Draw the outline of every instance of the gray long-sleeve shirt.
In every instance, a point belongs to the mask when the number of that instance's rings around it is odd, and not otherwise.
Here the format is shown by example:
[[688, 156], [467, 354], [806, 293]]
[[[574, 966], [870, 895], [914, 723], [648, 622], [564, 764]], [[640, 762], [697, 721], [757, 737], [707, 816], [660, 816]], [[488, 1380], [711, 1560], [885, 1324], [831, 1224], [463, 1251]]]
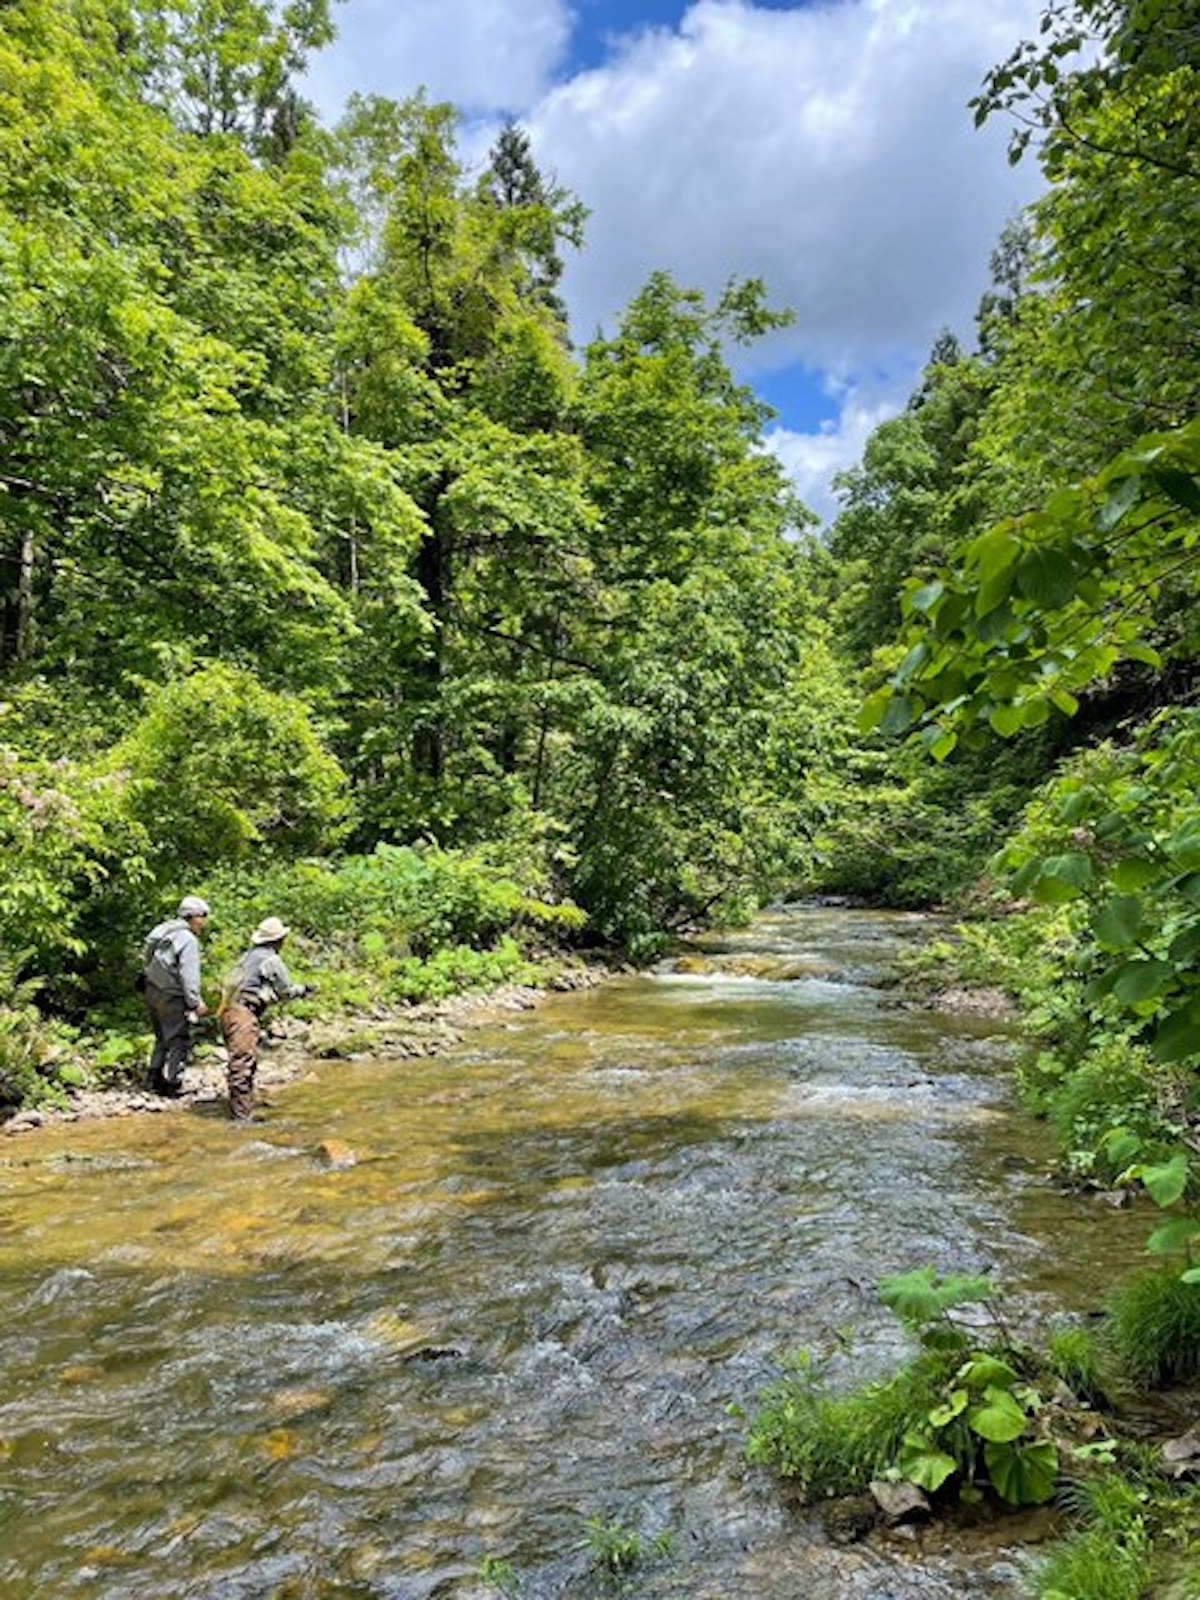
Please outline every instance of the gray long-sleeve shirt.
[[255, 945], [241, 959], [226, 985], [226, 992], [234, 999], [244, 998], [258, 1010], [277, 1001], [299, 997], [306, 992], [304, 985], [294, 984], [283, 960], [277, 949], [270, 945]]
[[199, 939], [184, 920], [175, 917], [156, 926], [147, 937], [143, 950], [143, 966], [147, 984], [168, 993], [181, 994], [189, 1011], [201, 1005], [201, 957]]

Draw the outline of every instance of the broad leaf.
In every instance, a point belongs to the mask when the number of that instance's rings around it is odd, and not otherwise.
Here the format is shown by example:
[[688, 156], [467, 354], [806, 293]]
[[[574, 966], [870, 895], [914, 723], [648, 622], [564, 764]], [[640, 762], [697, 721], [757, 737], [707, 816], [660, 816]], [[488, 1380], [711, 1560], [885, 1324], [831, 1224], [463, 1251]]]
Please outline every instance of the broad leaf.
[[1134, 960], [1124, 963], [1114, 977], [1113, 992], [1123, 1005], [1134, 1006], [1158, 994], [1175, 976], [1175, 969], [1170, 963], [1154, 959], [1147, 958]]
[[938, 1428], [945, 1427], [963, 1412], [969, 1404], [969, 1395], [967, 1390], [959, 1388], [952, 1391], [945, 1402], [933, 1408], [928, 1414], [928, 1420], [932, 1426]]
[[903, 1478], [928, 1492], [936, 1492], [958, 1468], [958, 1461], [918, 1434], [910, 1432], [906, 1434], [895, 1466]]
[[1149, 1253], [1160, 1254], [1171, 1254], [1188, 1248], [1193, 1241], [1200, 1236], [1200, 1217], [1175, 1217], [1161, 1224], [1150, 1236], [1146, 1248]]
[[1194, 999], [1171, 1013], [1159, 1026], [1155, 1035], [1153, 1047], [1155, 1055], [1159, 1060], [1168, 1063], [1185, 1060], [1200, 1053], [1200, 1004]]
[[986, 1440], [1002, 1443], [1017, 1439], [1025, 1430], [1029, 1419], [1008, 1390], [993, 1386], [986, 1388], [984, 1401], [970, 1409], [967, 1419], [972, 1430]]
[[1055, 1446], [1045, 1440], [1030, 1444], [991, 1442], [985, 1444], [984, 1455], [986, 1467], [992, 1483], [1002, 1498], [1012, 1505], [1044, 1504], [1053, 1497], [1057, 1483], [1059, 1459]]
[[1165, 1164], [1141, 1168], [1140, 1176], [1147, 1190], [1158, 1205], [1165, 1208], [1177, 1202], [1186, 1190], [1189, 1174], [1189, 1165], [1187, 1156], [1180, 1153]]
[[1119, 895], [1108, 901], [1098, 909], [1092, 920], [1092, 928], [1099, 943], [1106, 949], [1113, 951], [1123, 951], [1136, 943], [1142, 927], [1144, 910], [1141, 900], [1132, 895]]

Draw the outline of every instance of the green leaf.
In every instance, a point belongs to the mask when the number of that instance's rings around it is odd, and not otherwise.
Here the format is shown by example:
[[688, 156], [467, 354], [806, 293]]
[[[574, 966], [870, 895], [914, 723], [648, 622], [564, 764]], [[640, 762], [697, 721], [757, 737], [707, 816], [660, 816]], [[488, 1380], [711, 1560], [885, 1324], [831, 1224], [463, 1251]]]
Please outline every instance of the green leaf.
[[1144, 642], [1135, 642], [1125, 646], [1125, 654], [1128, 659], [1145, 664], [1157, 670], [1161, 670], [1163, 663], [1161, 653]]
[[902, 1477], [928, 1492], [936, 1492], [959, 1467], [955, 1458], [940, 1450], [921, 1435], [911, 1432], [906, 1434], [895, 1465]]
[[1022, 595], [1038, 604], [1057, 609], [1065, 605], [1073, 598], [1075, 590], [1075, 565], [1059, 550], [1052, 548], [1035, 548], [1026, 552], [1018, 565], [1016, 575], [1017, 586]]
[[1013, 573], [1011, 568], [1002, 568], [991, 573], [980, 585], [976, 595], [974, 610], [976, 617], [981, 619], [996, 611], [1009, 597], [1013, 584]]
[[1200, 833], [1193, 824], [1181, 830], [1166, 842], [1165, 849], [1175, 866], [1185, 870], [1194, 870], [1200, 867]]
[[1193, 1284], [1200, 1283], [1200, 1267], [1194, 1267], [1189, 1269], [1180, 1275], [1180, 1281], [1184, 1283]]
[[1164, 1209], [1177, 1202], [1186, 1190], [1189, 1173], [1188, 1157], [1180, 1152], [1165, 1164], [1141, 1168], [1140, 1176], [1144, 1186], [1158, 1205]]
[[994, 731], [1002, 737], [1009, 738], [1020, 730], [1024, 723], [1022, 708], [1011, 705], [999, 705], [991, 713], [988, 720]]
[[969, 1393], [964, 1389], [954, 1389], [945, 1402], [933, 1408], [928, 1414], [928, 1420], [931, 1425], [937, 1428], [945, 1427], [964, 1411], [969, 1403]]
[[914, 674], [929, 661], [930, 653], [928, 644], [923, 640], [912, 647], [896, 672], [895, 677], [896, 683], [902, 685], [908, 682]]
[[1013, 1505], [1044, 1504], [1052, 1498], [1056, 1488], [1059, 1462], [1056, 1448], [1046, 1440], [1027, 1444], [990, 1442], [985, 1444], [984, 1459], [991, 1482], [1004, 1500]]
[[1080, 852], [1071, 852], [1062, 855], [1046, 858], [1031, 891], [1034, 899], [1043, 903], [1064, 903], [1079, 896], [1094, 876], [1090, 857]]
[[1157, 995], [1175, 976], [1175, 969], [1170, 963], [1150, 958], [1132, 960], [1123, 964], [1113, 981], [1113, 993], [1125, 1006], [1135, 1006]]
[[1120, 480], [1110, 491], [1096, 519], [1097, 524], [1101, 531], [1107, 533], [1113, 531], [1140, 496], [1142, 491], [1142, 481], [1140, 476], [1134, 475]]
[[1170, 1254], [1187, 1249], [1193, 1240], [1200, 1236], [1200, 1217], [1177, 1217], [1164, 1222], [1151, 1234], [1146, 1246], [1147, 1252], [1157, 1254]]
[[1080, 702], [1075, 696], [1060, 686], [1053, 688], [1050, 692], [1050, 698], [1055, 707], [1063, 714], [1069, 717], [1074, 717], [1078, 713]]
[[990, 1386], [1007, 1387], [1017, 1382], [1019, 1376], [1009, 1365], [998, 1358], [986, 1354], [973, 1357], [960, 1368], [955, 1379], [978, 1390]]
[[1101, 1145], [1115, 1165], [1121, 1166], [1135, 1156], [1141, 1147], [1141, 1142], [1130, 1130], [1118, 1127], [1108, 1131], [1101, 1141]]
[[1200, 1008], [1194, 998], [1171, 1013], [1159, 1024], [1154, 1038], [1153, 1051], [1158, 1060], [1167, 1063], [1185, 1060], [1200, 1053]]
[[1162, 468], [1154, 471], [1151, 476], [1154, 484], [1180, 507], [1200, 516], [1200, 484], [1190, 473], [1174, 468]]
[[1136, 943], [1143, 924], [1144, 910], [1141, 900], [1134, 896], [1120, 895], [1111, 899], [1098, 909], [1092, 919], [1092, 929], [1097, 940], [1103, 948], [1116, 952], [1123, 951]]
[[889, 736], [896, 736], [905, 732], [911, 725], [917, 713], [918, 706], [907, 696], [892, 694], [879, 726], [882, 733]]
[[1118, 862], [1112, 871], [1111, 877], [1114, 887], [1123, 893], [1137, 890], [1154, 881], [1159, 875], [1160, 870], [1156, 863], [1141, 857], [1135, 858], [1131, 857]]
[[1173, 940], [1169, 950], [1169, 959], [1177, 966], [1190, 966], [1200, 952], [1200, 923], [1180, 931]]
[[930, 613], [945, 593], [945, 585], [939, 580], [935, 580], [907, 593], [905, 603], [908, 609], [924, 614]]
[[968, 552], [968, 558], [974, 561], [981, 584], [997, 573], [1008, 571], [1014, 567], [1021, 554], [1021, 544], [1005, 525], [1001, 525], [987, 531], [972, 543]]
[[873, 693], [864, 703], [859, 714], [858, 725], [861, 732], [870, 733], [878, 727], [892, 699], [893, 691], [889, 685]]
[[1026, 1414], [1008, 1390], [990, 1385], [985, 1392], [985, 1401], [971, 1408], [966, 1418], [972, 1430], [984, 1439], [1001, 1443], [1016, 1439], [1024, 1432], [1028, 1422]]
[[958, 736], [953, 730], [944, 730], [939, 738], [933, 741], [929, 746], [929, 751], [934, 760], [939, 763], [943, 763], [958, 745]]
[[985, 1300], [994, 1292], [991, 1282], [982, 1276], [952, 1275], [939, 1282], [935, 1270], [927, 1266], [883, 1280], [879, 1287], [881, 1300], [898, 1316], [908, 1322], [918, 1324], [935, 1319], [953, 1307]]

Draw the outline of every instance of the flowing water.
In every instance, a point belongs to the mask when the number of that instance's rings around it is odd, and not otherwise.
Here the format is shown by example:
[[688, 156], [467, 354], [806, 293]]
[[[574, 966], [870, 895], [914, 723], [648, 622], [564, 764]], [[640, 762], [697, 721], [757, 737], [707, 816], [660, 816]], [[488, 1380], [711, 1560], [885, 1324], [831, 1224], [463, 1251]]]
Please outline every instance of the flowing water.
[[[262, 1124], [239, 1127], [199, 1112], [46, 1128], [0, 1146], [0, 1592], [9, 1597], [367, 1597], [484, 1600], [486, 1560], [508, 1562], [526, 1600], [623, 1594], [642, 1600], [920, 1600], [1022, 1594], [1020, 1549], [912, 1551], [896, 1539], [836, 1550], [767, 1476], [744, 1466], [744, 1419], [790, 1349], [830, 1350], [846, 1378], [884, 1371], [899, 1344], [873, 1289], [880, 1277], [921, 1264], [994, 1273], [1026, 1320], [1089, 1309], [1141, 1249], [1145, 1223], [1052, 1190], [1045, 1134], [1010, 1107], [1002, 1071], [1010, 1046], [999, 1023], [903, 1010], [876, 982], [900, 946], [928, 933], [920, 919], [821, 909], [783, 911], [662, 971], [551, 999], [538, 1011], [475, 1033], [456, 1053], [414, 1063], [318, 1064], [316, 1077], [285, 1090]], [[586, 1524], [594, 1519], [673, 1538], [673, 1550], [617, 1585], [598, 1571]], [[323, 1171], [313, 1150], [330, 1138], [353, 1147], [356, 1166]]]

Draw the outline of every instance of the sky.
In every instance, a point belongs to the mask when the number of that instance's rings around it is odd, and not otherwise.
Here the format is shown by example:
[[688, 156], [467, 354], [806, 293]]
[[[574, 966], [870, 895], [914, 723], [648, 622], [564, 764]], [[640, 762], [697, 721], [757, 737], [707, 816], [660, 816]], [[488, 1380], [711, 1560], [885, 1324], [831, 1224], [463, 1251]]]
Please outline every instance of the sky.
[[682, 284], [715, 293], [732, 278], [762, 277], [772, 304], [794, 310], [796, 323], [747, 352], [730, 352], [736, 371], [780, 414], [766, 435], [808, 504], [824, 518], [837, 514], [833, 475], [856, 461], [871, 430], [903, 407], [938, 332], [947, 327], [969, 340], [999, 230], [1037, 191], [1035, 164], [1007, 165], [1002, 124], [975, 131], [967, 103], [988, 68], [1036, 30], [1042, 0], [342, 0], [335, 9], [340, 38], [310, 68], [306, 90], [329, 121], [354, 89], [402, 98], [421, 87], [463, 113], [462, 151], [480, 162], [506, 117], [526, 128], [542, 172], [578, 195], [591, 211], [584, 250], [569, 260], [564, 288], [577, 343], [608, 329], [653, 270], [665, 269]]

